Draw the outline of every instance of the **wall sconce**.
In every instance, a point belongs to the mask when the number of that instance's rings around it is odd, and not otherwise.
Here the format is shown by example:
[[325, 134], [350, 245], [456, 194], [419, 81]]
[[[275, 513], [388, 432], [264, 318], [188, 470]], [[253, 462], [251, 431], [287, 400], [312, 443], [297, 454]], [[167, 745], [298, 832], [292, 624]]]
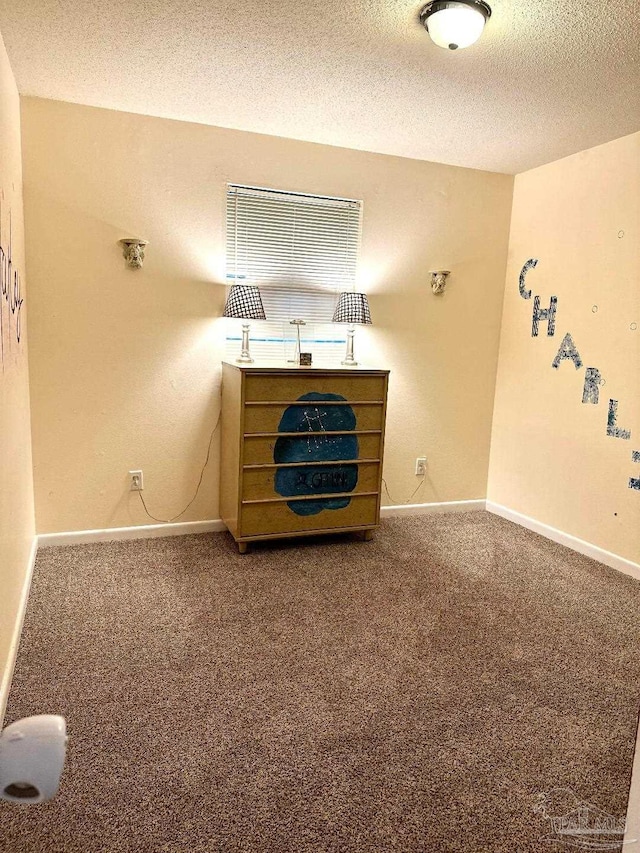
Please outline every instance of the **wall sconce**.
[[431, 285], [434, 294], [441, 294], [444, 292], [447, 279], [450, 274], [450, 270], [431, 271]]
[[138, 238], [126, 238], [119, 241], [123, 248], [123, 255], [127, 262], [128, 267], [134, 269], [140, 269], [143, 265], [145, 254], [145, 247], [149, 242]]

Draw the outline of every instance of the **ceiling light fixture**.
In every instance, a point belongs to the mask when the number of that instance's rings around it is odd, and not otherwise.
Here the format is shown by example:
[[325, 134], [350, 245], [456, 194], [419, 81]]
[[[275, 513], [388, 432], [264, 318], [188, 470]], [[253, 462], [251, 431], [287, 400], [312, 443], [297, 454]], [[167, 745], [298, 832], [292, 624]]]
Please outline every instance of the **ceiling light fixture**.
[[434, 0], [423, 7], [420, 13], [420, 20], [436, 45], [452, 50], [468, 47], [473, 44], [480, 38], [486, 22], [491, 15], [491, 8], [482, 0]]

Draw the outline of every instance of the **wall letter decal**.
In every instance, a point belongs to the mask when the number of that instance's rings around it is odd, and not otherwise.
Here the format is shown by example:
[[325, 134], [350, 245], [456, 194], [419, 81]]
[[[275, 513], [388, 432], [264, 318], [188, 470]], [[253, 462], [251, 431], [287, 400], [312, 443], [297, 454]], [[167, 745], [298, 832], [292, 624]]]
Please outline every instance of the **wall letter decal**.
[[557, 304], [558, 300], [556, 296], [551, 296], [550, 305], [548, 309], [540, 309], [540, 296], [534, 296], [534, 303], [532, 325], [532, 337], [537, 337], [539, 330], [539, 321], [544, 320], [548, 321], [547, 335], [551, 337], [555, 335], [555, 321]]
[[[640, 491], [640, 478], [630, 478], [629, 483], [629, 488], [634, 489]], [[640, 451], [632, 451], [632, 462], [640, 464]]]
[[528, 259], [523, 267], [519, 277], [519, 291], [522, 298], [528, 301], [531, 297], [531, 290], [525, 290], [525, 281], [527, 273], [538, 265], [539, 261], [538, 259]]
[[617, 417], [618, 401], [610, 399], [609, 404], [607, 435], [611, 437], [627, 440], [631, 439], [631, 431], [623, 429], [617, 426]]
[[[6, 247], [2, 245], [3, 236], [2, 227], [2, 207], [0, 202], [0, 365], [4, 368], [6, 350], [11, 348], [13, 344], [19, 345], [21, 340], [21, 313], [24, 302], [20, 272], [13, 263], [12, 250], [12, 227], [11, 210], [9, 210], [9, 232]], [[3, 193], [0, 189], [0, 200]]]
[[582, 367], [583, 363], [572, 338], [571, 334], [567, 333], [564, 338], [557, 354], [552, 364], [553, 368], [558, 369], [562, 360], [569, 359], [574, 362], [576, 369], [580, 369]]
[[586, 369], [585, 381], [582, 400], [583, 404], [588, 404], [590, 403], [596, 405], [599, 403], [599, 385], [602, 378], [599, 369], [590, 367]]

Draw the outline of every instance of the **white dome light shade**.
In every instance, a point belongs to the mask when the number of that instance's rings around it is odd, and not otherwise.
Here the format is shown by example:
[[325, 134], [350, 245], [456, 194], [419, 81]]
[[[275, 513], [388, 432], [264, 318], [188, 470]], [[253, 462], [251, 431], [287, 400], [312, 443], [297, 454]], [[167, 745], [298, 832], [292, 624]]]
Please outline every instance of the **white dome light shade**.
[[482, 34], [486, 21], [491, 14], [491, 9], [487, 4], [478, 2], [465, 2], [433, 2], [424, 7], [420, 14], [420, 18], [435, 44], [441, 47], [453, 50], [467, 47], [475, 43]]

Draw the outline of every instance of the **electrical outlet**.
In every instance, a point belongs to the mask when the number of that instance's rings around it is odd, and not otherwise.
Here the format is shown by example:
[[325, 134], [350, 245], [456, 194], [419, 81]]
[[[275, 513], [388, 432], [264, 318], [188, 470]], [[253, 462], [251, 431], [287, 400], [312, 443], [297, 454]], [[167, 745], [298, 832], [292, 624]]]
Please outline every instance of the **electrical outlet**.
[[142, 491], [144, 487], [143, 480], [143, 474], [142, 470], [133, 470], [129, 471], [130, 491]]
[[419, 457], [416, 459], [415, 472], [415, 476], [426, 476], [427, 457]]

